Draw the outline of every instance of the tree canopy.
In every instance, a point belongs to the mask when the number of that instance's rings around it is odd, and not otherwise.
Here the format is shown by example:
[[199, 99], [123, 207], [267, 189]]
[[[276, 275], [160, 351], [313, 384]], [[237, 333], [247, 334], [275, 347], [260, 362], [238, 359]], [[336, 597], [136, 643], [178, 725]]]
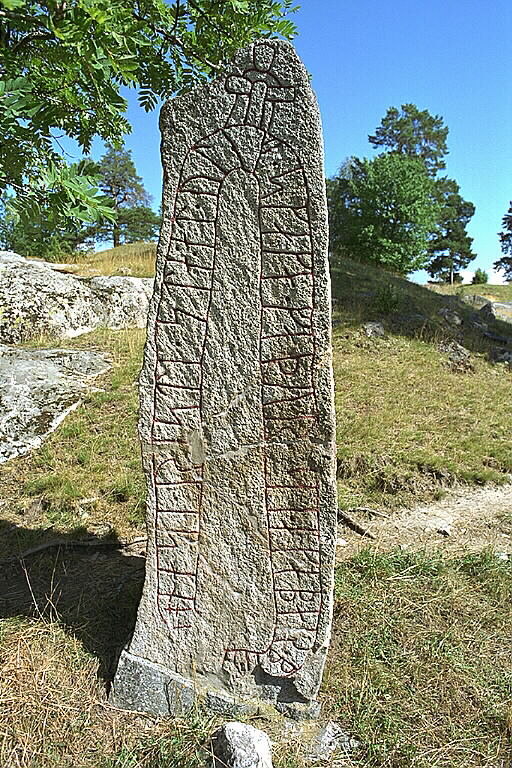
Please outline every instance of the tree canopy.
[[159, 100], [188, 89], [196, 82], [212, 77], [237, 49], [258, 37], [280, 35], [290, 39], [296, 28], [286, 16], [292, 11], [291, 0], [178, 0], [168, 3], [162, 0], [1, 0], [0, 12], [0, 190], [15, 190], [9, 204], [19, 212], [33, 214], [46, 205], [49, 216], [65, 215], [85, 220], [109, 214], [92, 177], [65, 164], [57, 144], [63, 136], [75, 139], [83, 152], [88, 153], [94, 136], [118, 146], [130, 127], [125, 115], [127, 103], [121, 92], [123, 86], [137, 89], [140, 104], [147, 110], [153, 109]]
[[343, 165], [339, 176], [328, 183], [328, 194], [331, 236], [331, 249], [334, 254], [344, 253], [358, 260], [373, 261], [401, 274], [407, 274], [426, 265], [428, 237], [436, 222], [438, 208], [435, 200], [433, 183], [422, 161], [417, 158], [399, 154], [383, 154], [371, 160], [353, 158]]
[[[333, 253], [349, 252], [363, 258], [365, 247], [374, 249], [366, 252], [366, 258], [379, 261], [405, 273], [418, 268], [426, 268], [431, 275], [454, 281], [459, 271], [476, 257], [471, 248], [472, 240], [465, 229], [475, 210], [474, 205], [461, 197], [458, 182], [446, 177], [437, 178], [437, 173], [445, 167], [444, 158], [448, 152], [446, 143], [448, 129], [439, 115], [431, 115], [428, 110], [419, 110], [415, 104], [402, 104], [401, 110], [390, 106], [373, 135], [367, 137], [373, 146], [385, 150], [373, 161], [362, 161], [352, 158], [343, 165], [337, 177], [328, 183], [329, 216], [331, 237], [330, 248]], [[361, 202], [364, 197], [364, 216]], [[417, 197], [414, 191], [415, 178]]]
[[387, 151], [419, 158], [423, 161], [428, 172], [434, 177], [439, 170], [446, 168], [444, 158], [448, 152], [447, 145], [448, 127], [443, 124], [443, 118], [438, 115], [432, 116], [427, 109], [420, 111], [415, 104], [409, 103], [401, 105], [401, 111], [394, 107], [389, 107], [375, 133], [367, 138], [374, 148], [384, 147]]
[[472, 281], [472, 284], [478, 285], [482, 285], [488, 283], [488, 273], [480, 268], [476, 268]]
[[49, 224], [45, 209], [35, 218], [17, 220], [6, 208], [5, 201], [0, 200], [3, 205], [3, 215], [0, 219], [0, 245], [27, 256], [37, 256], [52, 260], [58, 260], [81, 247], [91, 246], [96, 242], [112, 242], [115, 247], [123, 243], [152, 240], [157, 237], [162, 218], [154, 212], [149, 205], [151, 200], [137, 172], [129, 151], [110, 146], [98, 162], [83, 160], [77, 171], [87, 173], [95, 179], [102, 194], [102, 202], [112, 213], [110, 218], [91, 224], [66, 220], [58, 227]]
[[99, 188], [103, 194], [105, 203], [113, 208], [113, 217], [88, 228], [87, 233], [97, 241], [111, 240], [115, 248], [123, 242], [153, 239], [157, 234], [160, 224], [160, 217], [150, 209], [151, 196], [145, 190], [142, 179], [137, 173], [130, 151], [109, 146], [99, 162], [90, 164], [90, 168], [97, 180]]
[[460, 271], [466, 267], [476, 257], [471, 248], [473, 240], [467, 233], [466, 227], [475, 211], [475, 206], [470, 202], [464, 200], [459, 193], [459, 185], [453, 179], [441, 179], [435, 181], [435, 190], [439, 203], [439, 216], [436, 229], [428, 244], [429, 261], [426, 268], [431, 277], [437, 277], [452, 284], [457, 281]]
[[508, 280], [512, 280], [512, 201], [510, 201], [510, 205], [508, 211], [504, 216], [502, 220], [503, 231], [499, 233], [501, 248], [503, 254], [502, 258], [495, 262], [494, 265], [495, 269], [503, 271], [506, 279]]

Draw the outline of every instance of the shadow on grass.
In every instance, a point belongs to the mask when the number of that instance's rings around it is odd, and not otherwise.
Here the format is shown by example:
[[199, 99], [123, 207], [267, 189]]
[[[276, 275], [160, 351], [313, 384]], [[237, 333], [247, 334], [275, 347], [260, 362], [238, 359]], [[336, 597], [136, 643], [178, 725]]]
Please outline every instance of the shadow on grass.
[[[145, 559], [143, 555], [130, 553], [130, 549], [122, 549], [117, 537], [104, 538], [88, 535], [86, 540], [76, 533], [58, 534], [51, 530], [40, 529], [36, 531], [19, 528], [20, 541], [30, 541], [29, 549], [59, 541], [56, 545], [27, 555], [21, 560], [16, 556], [0, 561], [0, 618], [27, 616], [58, 620], [81, 641], [86, 649], [100, 660], [99, 675], [107, 682], [114, 675], [118, 652], [128, 639], [135, 626], [136, 614], [144, 579]], [[0, 537], [9, 536], [13, 527], [12, 523], [0, 519]]]
[[[512, 324], [498, 319], [491, 319], [476, 311], [459, 296], [441, 294], [397, 276], [377, 266], [355, 262], [346, 258], [338, 258], [335, 264], [331, 264], [331, 277], [335, 326], [355, 330], [368, 321], [382, 321], [390, 333], [435, 343], [445, 339], [454, 339], [473, 352], [483, 354], [492, 362], [501, 351], [512, 351]], [[462, 321], [460, 325], [455, 325], [441, 315], [440, 311], [446, 310], [457, 315]]]

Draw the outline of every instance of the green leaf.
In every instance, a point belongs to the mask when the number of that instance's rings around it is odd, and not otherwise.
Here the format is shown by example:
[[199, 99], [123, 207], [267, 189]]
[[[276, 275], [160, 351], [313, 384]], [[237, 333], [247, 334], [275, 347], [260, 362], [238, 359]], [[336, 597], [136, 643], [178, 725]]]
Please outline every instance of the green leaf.
[[[83, 183], [69, 181], [55, 158], [51, 136], [55, 130], [77, 140], [82, 149], [88, 151], [95, 137], [118, 147], [130, 127], [125, 115], [127, 104], [118, 91], [122, 85], [138, 88], [139, 103], [148, 111], [155, 108], [160, 98], [175, 95], [211, 78], [217, 64], [223, 63], [240, 47], [264, 34], [291, 37], [295, 28], [287, 18], [291, 6], [290, 0], [232, 0], [222, 3], [217, 0], [194, 0], [194, 8], [187, 2], [156, 0], [136, 4], [136, 19], [133, 0], [74, 0], [68, 3], [19, 0], [0, 0], [7, 10], [25, 8], [27, 12], [9, 18], [10, 36], [3, 40], [0, 111], [2, 151], [0, 155], [0, 193], [12, 181], [21, 189], [16, 206], [47, 206], [49, 215], [53, 206], [58, 218], [68, 209], [72, 218], [78, 209], [98, 210], [91, 196], [86, 204]], [[59, 169], [47, 174], [52, 163]]]
[[0, 5], [10, 10], [18, 9], [22, 7], [26, 4], [26, 0], [1, 0]]

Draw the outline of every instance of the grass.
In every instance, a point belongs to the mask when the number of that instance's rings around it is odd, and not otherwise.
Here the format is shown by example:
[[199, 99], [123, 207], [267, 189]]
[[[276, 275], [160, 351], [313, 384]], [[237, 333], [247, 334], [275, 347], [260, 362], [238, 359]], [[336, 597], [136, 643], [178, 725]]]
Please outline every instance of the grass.
[[476, 295], [483, 296], [495, 301], [502, 301], [507, 302], [512, 301], [512, 282], [505, 285], [494, 285], [488, 284], [466, 285], [457, 285], [451, 286], [447, 284], [429, 284], [429, 289], [439, 294], [461, 296]]
[[509, 639], [512, 616], [512, 564], [501, 561], [488, 552], [455, 559], [396, 551], [384, 553], [367, 550], [337, 568], [334, 637], [323, 688], [330, 715], [363, 744], [363, 753], [355, 764], [365, 768], [460, 768], [467, 766], [509, 767], [512, 759], [512, 647]]
[[[480, 335], [476, 336], [470, 325], [471, 311], [462, 301], [448, 305], [464, 319], [462, 329], [449, 327], [438, 311], [447, 305], [442, 297], [427, 289], [378, 269], [345, 260], [333, 272], [333, 294], [335, 298], [335, 320], [333, 343], [336, 396], [339, 492], [342, 507], [373, 505], [393, 508], [437, 497], [447, 486], [457, 483], [476, 485], [507, 482], [512, 472], [512, 447], [508, 438], [512, 428], [509, 404], [511, 379], [509, 367], [491, 364], [492, 343]], [[446, 354], [440, 351], [440, 342], [457, 339], [471, 351], [471, 369], [465, 373], [451, 367]], [[367, 338], [360, 328], [366, 321], [381, 321], [386, 329], [387, 338]], [[496, 321], [496, 333], [512, 337], [512, 326]]]
[[511, 426], [506, 416], [510, 395], [510, 375], [481, 360], [476, 360], [474, 373], [464, 375], [452, 371], [436, 348], [414, 339], [396, 337], [391, 340], [362, 341], [358, 333], [347, 335], [340, 328], [334, 336], [338, 446], [338, 466], [340, 501], [347, 506], [357, 506], [366, 503], [395, 507], [434, 496], [438, 489], [459, 482], [477, 484], [506, 482], [512, 469], [512, 447], [507, 437]]
[[66, 262], [75, 265], [79, 268], [72, 270], [73, 274], [89, 277], [99, 275], [125, 275], [137, 277], [153, 277], [155, 271], [156, 243], [133, 243], [91, 254], [80, 254], [67, 257]]
[[5, 531], [0, 546], [0, 557], [29, 546], [40, 531], [52, 526], [55, 532], [115, 532], [119, 537], [128, 538], [141, 534], [144, 522], [145, 484], [141, 469], [140, 450], [136, 430], [138, 407], [137, 383], [145, 335], [143, 331], [135, 329], [127, 331], [97, 331], [65, 342], [68, 348], [89, 348], [102, 352], [112, 360], [112, 369], [94, 383], [98, 391], [91, 391], [78, 409], [71, 413], [55, 433], [37, 450], [17, 460], [0, 465], [0, 496], [6, 503], [0, 512], [4, 521], [15, 526]]
[[195, 768], [208, 757], [207, 744], [217, 721], [196, 711], [190, 717], [159, 722], [130, 713], [117, 711], [108, 705], [103, 687], [97, 678], [98, 664], [96, 659], [83, 651], [82, 645], [57, 622], [12, 619], [2, 622], [0, 633], [0, 662], [3, 670], [0, 679], [0, 766], [8, 768]]
[[[344, 765], [360, 768], [509, 768], [512, 763], [512, 649], [509, 637], [512, 615], [512, 565], [487, 552], [460, 558], [395, 551], [384, 553], [369, 549], [337, 567], [333, 639], [323, 685], [324, 719], [334, 719], [363, 746]], [[370, 267], [345, 260], [333, 271], [334, 333], [340, 505], [395, 507], [436, 497], [456, 482], [471, 485], [507, 481], [512, 470], [509, 366], [491, 364], [493, 343], [470, 328], [472, 310], [456, 296], [447, 297]], [[51, 550], [16, 566], [29, 604], [22, 603], [20, 586], [0, 591], [0, 766], [12, 768], [199, 768], [207, 763], [209, 738], [218, 721], [196, 711], [186, 718], [156, 720], [110, 709], [103, 680], [111, 675], [113, 652], [132, 627], [142, 576], [140, 560], [111, 550], [88, 556]], [[132, 539], [144, 535], [144, 487], [136, 429], [138, 401], [136, 385], [145, 337], [143, 331], [98, 331], [66, 342], [66, 346], [100, 350], [112, 360], [112, 368], [42, 447], [28, 455], [0, 466], [0, 560], [57, 535], [76, 541], [86, 534], [107, 540]], [[103, 252], [83, 269], [151, 274], [153, 255], [135, 247], [132, 252]], [[304, 768], [301, 744], [296, 738], [281, 742], [274, 749], [276, 768]], [[453, 370], [439, 344], [455, 339], [471, 350], [471, 368], [466, 372]], [[366, 321], [382, 321], [387, 333], [384, 339], [367, 338], [361, 327]], [[463, 327], [452, 328], [438, 313], [447, 305], [463, 318]], [[498, 322], [490, 328], [498, 335], [512, 336], [511, 326]], [[276, 724], [254, 720], [270, 732]]]
[[[486, 553], [454, 559], [395, 551], [382, 553], [366, 550], [336, 569], [333, 639], [322, 687], [323, 719], [334, 719], [362, 745], [346, 764], [360, 768], [462, 768], [478, 766], [509, 768], [512, 757], [512, 648], [509, 640], [512, 617], [512, 565]], [[211, 734], [219, 720], [195, 711], [187, 717], [160, 721], [110, 709], [103, 686], [97, 680], [98, 662], [59, 620], [13, 618], [0, 623], [0, 765], [16, 768], [205, 768]], [[304, 768], [304, 748], [298, 738], [283, 743], [283, 731], [274, 750], [276, 768]], [[277, 733], [276, 724], [252, 718], [252, 724]]]

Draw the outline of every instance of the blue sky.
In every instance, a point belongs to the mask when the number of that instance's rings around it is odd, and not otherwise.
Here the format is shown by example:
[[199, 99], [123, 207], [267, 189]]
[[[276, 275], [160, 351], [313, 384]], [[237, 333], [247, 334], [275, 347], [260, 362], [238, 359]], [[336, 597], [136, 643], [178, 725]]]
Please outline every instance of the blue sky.
[[[373, 151], [366, 138], [379, 124], [388, 107], [410, 102], [441, 116], [449, 129], [446, 173], [460, 184], [462, 197], [475, 203], [476, 212], [468, 228], [477, 257], [469, 269], [479, 267], [489, 270], [500, 255], [498, 232], [512, 196], [512, 48], [510, 37], [512, 26], [512, 3], [508, 0], [387, 0], [303, 0], [300, 11], [294, 14], [299, 33], [294, 43], [312, 77], [312, 84], [318, 97], [324, 129], [326, 174], [331, 177], [347, 156], [372, 156]], [[129, 117], [134, 131], [125, 141], [157, 209], [161, 195], [158, 120], [157, 112], [146, 115], [137, 105], [135, 95], [129, 95]], [[426, 272], [414, 276], [421, 281], [426, 280]], [[101, 154], [101, 147], [97, 146], [94, 155]]]

